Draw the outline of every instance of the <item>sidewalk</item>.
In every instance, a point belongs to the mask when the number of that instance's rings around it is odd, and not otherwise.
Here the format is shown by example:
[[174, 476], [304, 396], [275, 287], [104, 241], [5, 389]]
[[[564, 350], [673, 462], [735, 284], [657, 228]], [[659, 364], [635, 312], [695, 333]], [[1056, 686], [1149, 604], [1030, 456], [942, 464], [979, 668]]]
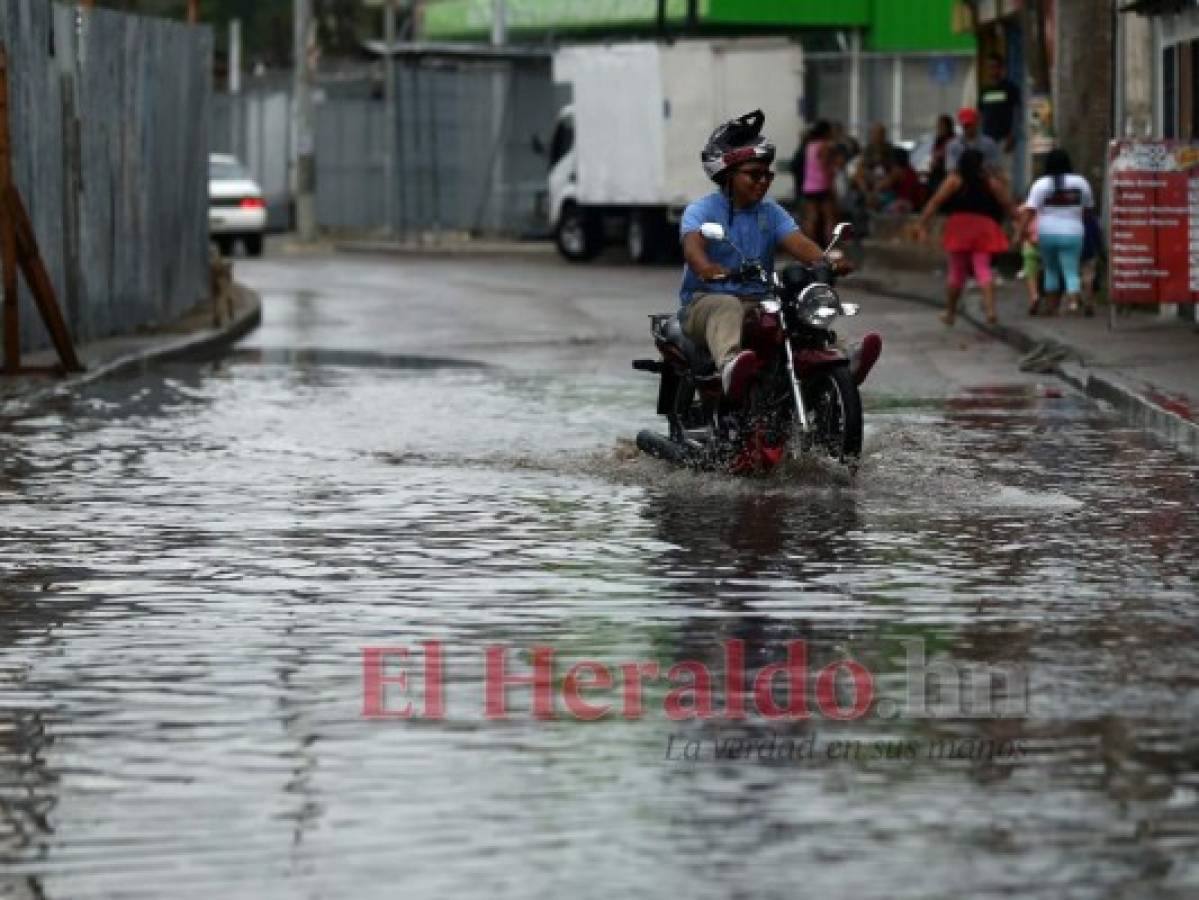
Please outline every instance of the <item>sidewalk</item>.
[[283, 255], [307, 254], [315, 250], [333, 251], [358, 254], [429, 256], [451, 256], [455, 255], [520, 257], [529, 256], [551, 256], [557, 252], [552, 240], [525, 240], [497, 238], [477, 238], [463, 233], [446, 231], [442, 233], [425, 233], [393, 238], [342, 238], [325, 236], [314, 242], [303, 243], [293, 234], [284, 235], [271, 249]]
[[[1027, 293], [1024, 283], [1008, 276], [996, 292], [1000, 324], [994, 328], [985, 325], [977, 289], [965, 293], [957, 327], [974, 327], [992, 334], [1026, 353], [1036, 349], [1055, 349], [1062, 358], [1054, 367], [1057, 374], [1077, 389], [1113, 406], [1128, 422], [1151, 431], [1170, 444], [1199, 458], [1199, 329], [1194, 323], [1161, 317], [1147, 310], [1118, 311], [1113, 329], [1109, 327], [1109, 307], [1099, 307], [1093, 319], [1077, 315], [1030, 317], [1027, 313]], [[938, 250], [909, 244], [867, 241], [861, 270], [847, 285], [944, 309], [944, 262]]]
[[[233, 288], [233, 309], [231, 318], [220, 326], [213, 325], [213, 307], [205, 302], [171, 324], [144, 332], [113, 337], [77, 345], [76, 349], [87, 370], [64, 377], [48, 376], [0, 376], [0, 412], [15, 404], [31, 404], [100, 378], [173, 358], [204, 357], [216, 354], [255, 328], [261, 320], [261, 300], [255, 292], [235, 282]], [[57, 365], [58, 359], [53, 349], [22, 355], [23, 365], [45, 367]]]

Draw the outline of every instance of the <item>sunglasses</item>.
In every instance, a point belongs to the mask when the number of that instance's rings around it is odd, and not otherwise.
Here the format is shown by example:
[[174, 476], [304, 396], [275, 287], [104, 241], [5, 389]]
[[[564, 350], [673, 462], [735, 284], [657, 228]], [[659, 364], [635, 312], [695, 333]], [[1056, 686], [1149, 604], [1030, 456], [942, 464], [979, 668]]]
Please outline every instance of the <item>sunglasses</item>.
[[762, 169], [742, 169], [737, 173], [746, 177], [753, 182], [757, 182], [764, 181], [768, 183], [774, 180], [775, 174], [773, 171]]

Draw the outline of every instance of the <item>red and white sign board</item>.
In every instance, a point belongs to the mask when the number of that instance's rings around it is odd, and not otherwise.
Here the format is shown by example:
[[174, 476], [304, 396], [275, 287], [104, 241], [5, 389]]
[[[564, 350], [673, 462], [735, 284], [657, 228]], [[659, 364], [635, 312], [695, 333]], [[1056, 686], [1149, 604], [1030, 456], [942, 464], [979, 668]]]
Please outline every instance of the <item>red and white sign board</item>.
[[1110, 274], [1109, 297], [1114, 304], [1199, 303], [1199, 144], [1182, 141], [1119, 140], [1111, 142], [1109, 151], [1110, 229]]

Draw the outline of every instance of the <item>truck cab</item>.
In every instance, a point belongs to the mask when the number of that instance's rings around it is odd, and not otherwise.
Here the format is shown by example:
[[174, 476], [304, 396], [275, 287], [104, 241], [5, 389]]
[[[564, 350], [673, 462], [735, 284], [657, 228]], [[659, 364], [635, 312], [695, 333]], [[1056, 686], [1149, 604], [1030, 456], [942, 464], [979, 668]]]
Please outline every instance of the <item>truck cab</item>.
[[596, 232], [597, 226], [592, 217], [581, 213], [577, 201], [577, 153], [575, 145], [574, 107], [568, 104], [559, 112], [548, 148], [548, 170], [547, 185], [549, 221], [559, 251], [565, 258], [578, 261], [591, 258], [599, 249], [599, 236]]
[[[798, 141], [804, 62], [800, 45], [786, 39], [747, 38], [679, 41], [672, 44], [636, 43], [563, 47], [553, 56], [553, 81], [569, 90], [570, 102], [559, 111], [548, 149], [547, 218], [560, 254], [571, 262], [592, 259], [607, 243], [622, 241], [633, 262], [649, 262], [679, 252], [678, 226], [684, 206], [713, 189], [699, 165], [699, 151], [710, 131], [721, 122], [759, 107], [767, 114], [767, 131], [778, 148], [778, 160], [788, 160]], [[791, 178], [782, 171], [775, 185], [776, 196], [788, 196]]]

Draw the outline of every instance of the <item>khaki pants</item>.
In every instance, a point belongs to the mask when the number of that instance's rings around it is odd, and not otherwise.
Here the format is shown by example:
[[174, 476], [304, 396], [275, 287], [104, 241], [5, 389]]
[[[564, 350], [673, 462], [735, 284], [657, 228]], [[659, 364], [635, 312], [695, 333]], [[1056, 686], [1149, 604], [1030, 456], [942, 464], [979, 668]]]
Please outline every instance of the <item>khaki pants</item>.
[[759, 299], [743, 299], [734, 295], [719, 293], [695, 292], [681, 323], [685, 335], [696, 344], [707, 348], [718, 369], [741, 350], [742, 329], [746, 311], [758, 304]]

